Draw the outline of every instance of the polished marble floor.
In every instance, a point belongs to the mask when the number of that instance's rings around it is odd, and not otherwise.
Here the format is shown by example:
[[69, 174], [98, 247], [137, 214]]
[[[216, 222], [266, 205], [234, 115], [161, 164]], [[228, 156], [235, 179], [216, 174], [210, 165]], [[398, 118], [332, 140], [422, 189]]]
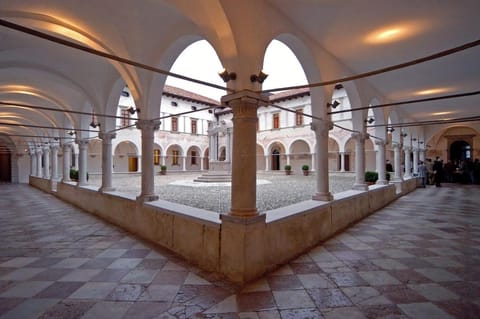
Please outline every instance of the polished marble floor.
[[298, 318], [480, 318], [480, 187], [443, 184], [441, 188], [431, 187], [420, 189], [400, 199], [274, 272], [244, 287], [236, 287], [213, 274], [204, 272], [171, 253], [142, 241], [128, 233], [26, 185], [0, 184], [0, 318], [97, 318], [143, 319], [152, 318], [251, 318], [255, 319]]

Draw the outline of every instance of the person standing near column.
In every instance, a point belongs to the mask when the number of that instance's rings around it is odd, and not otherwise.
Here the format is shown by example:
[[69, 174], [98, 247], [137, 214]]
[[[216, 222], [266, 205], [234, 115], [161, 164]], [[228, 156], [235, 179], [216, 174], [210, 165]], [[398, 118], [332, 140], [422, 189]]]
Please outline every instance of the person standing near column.
[[421, 180], [421, 187], [424, 188], [426, 187], [426, 180], [428, 175], [428, 171], [426, 166], [423, 161], [420, 161], [420, 163], [418, 166], [418, 176]]
[[436, 188], [441, 186], [441, 182], [443, 171], [443, 164], [439, 157], [437, 156], [435, 161], [433, 165], [434, 180]]

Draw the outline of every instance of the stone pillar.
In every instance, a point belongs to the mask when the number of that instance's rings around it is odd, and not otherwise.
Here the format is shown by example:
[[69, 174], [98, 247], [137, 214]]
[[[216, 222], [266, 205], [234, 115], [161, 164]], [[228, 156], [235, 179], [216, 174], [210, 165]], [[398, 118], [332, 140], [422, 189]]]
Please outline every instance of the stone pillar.
[[401, 172], [401, 162], [400, 158], [401, 154], [401, 144], [396, 142], [393, 143], [394, 153], [394, 179], [395, 181], [399, 181], [403, 180]]
[[77, 170], [79, 170], [79, 155], [78, 153], [74, 153], [75, 161], [74, 169]]
[[355, 145], [355, 169], [356, 167], [355, 176], [355, 181], [353, 189], [360, 190], [368, 190], [368, 186], [365, 181], [365, 142], [366, 134], [362, 133], [352, 133], [352, 138], [354, 138], [356, 142]]
[[154, 194], [154, 164], [153, 160], [154, 140], [154, 132], [159, 129], [160, 123], [159, 121], [149, 120], [137, 120], [137, 128], [141, 130], [142, 140], [142, 152], [141, 163], [142, 171], [141, 194], [136, 199], [142, 202], [154, 201], [160, 198]]
[[43, 152], [41, 148], [37, 148], [36, 151], [37, 157], [36, 155], [37, 161], [37, 163], [36, 176], [41, 178], [42, 176], [43, 178], [42, 162]]
[[106, 133], [100, 132], [99, 135], [100, 139], [102, 139], [102, 185], [99, 191], [104, 192], [109, 191], [113, 191], [114, 189], [112, 186], [113, 162], [112, 149], [112, 139], [116, 138], [116, 133]]
[[313, 200], [330, 201], [334, 199], [329, 189], [328, 157], [328, 133], [331, 128], [331, 126], [329, 122], [317, 120], [313, 120], [311, 124], [311, 128], [314, 132], [316, 139], [316, 146], [315, 153], [317, 158], [315, 163], [316, 165], [316, 193], [312, 197]]
[[376, 166], [378, 174], [378, 179], [376, 183], [377, 184], [384, 185], [388, 184], [388, 182], [386, 178], [386, 159], [385, 141], [383, 140], [376, 139], [375, 142], [378, 148]]
[[186, 164], [187, 156], [182, 156], [182, 171], [186, 171]]
[[405, 178], [409, 178], [412, 176], [411, 173], [411, 162], [410, 157], [411, 147], [407, 146], [404, 146], [404, 150], [405, 166], [405, 172], [404, 176]]
[[229, 127], [227, 130], [226, 148], [226, 157], [225, 161], [230, 162], [231, 160], [231, 146], [232, 140], [231, 142], [232, 136], [231, 130]]
[[71, 181], [70, 177], [71, 157], [71, 143], [64, 143], [63, 146], [63, 175], [62, 182], [67, 182]]
[[166, 165], [166, 155], [161, 155], [161, 165]]
[[57, 144], [55, 144], [51, 146], [52, 154], [52, 171], [51, 180], [53, 181], [57, 181], [58, 179], [58, 153], [59, 145]]
[[30, 176], [36, 176], [37, 172], [37, 160], [35, 151], [30, 151], [30, 169], [31, 171]]
[[420, 150], [419, 148], [419, 161], [425, 162], [425, 149], [421, 148]]
[[261, 99], [260, 95], [251, 91], [243, 91], [232, 94], [222, 97], [222, 102], [227, 104], [232, 108], [233, 114], [233, 127], [232, 164], [231, 204], [230, 215], [241, 217], [250, 217], [258, 215], [256, 207], [256, 136], [257, 108]]
[[48, 146], [46, 147], [45, 147], [43, 152], [44, 162], [44, 167], [43, 178], [48, 179], [50, 178], [50, 147]]
[[413, 172], [414, 176], [417, 176], [418, 174], [418, 164], [419, 158], [418, 160], [419, 155], [418, 152], [418, 148], [413, 148]]
[[345, 152], [340, 152], [340, 172], [345, 172]]
[[87, 185], [87, 149], [89, 141], [88, 139], [77, 139], [76, 142], [77, 143], [79, 148], [78, 165], [79, 169], [78, 170], [78, 181], [77, 186], [83, 186]]
[[269, 169], [269, 155], [264, 155], [265, 159], [265, 171], [268, 171]]
[[290, 162], [290, 154], [288, 153], [286, 153], [286, 163], [287, 165], [291, 165]]
[[[315, 166], [316, 168], [315, 163], [315, 159], [316, 155], [315, 153], [311, 153], [311, 160], [310, 171], [312, 172], [316, 171]], [[327, 158], [327, 165], [328, 163], [328, 157]], [[326, 154], [328, 155], [328, 153]], [[327, 166], [328, 168], [328, 165]]]

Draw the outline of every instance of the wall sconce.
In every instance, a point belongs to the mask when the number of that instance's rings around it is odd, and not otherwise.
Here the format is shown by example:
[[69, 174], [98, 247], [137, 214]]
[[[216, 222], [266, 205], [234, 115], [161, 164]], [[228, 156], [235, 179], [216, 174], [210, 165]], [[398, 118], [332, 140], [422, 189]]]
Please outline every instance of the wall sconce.
[[235, 80], [236, 78], [236, 73], [234, 72], [228, 72], [227, 69], [224, 68], [223, 71], [219, 72], [218, 74], [222, 79], [225, 83], [230, 81], [231, 80]]
[[415, 138], [412, 139], [413, 143], [414, 142], [418, 140]]
[[131, 106], [126, 110], [132, 115], [136, 113], [140, 113], [140, 108], [139, 110], [138, 108], [134, 109], [133, 106]]
[[372, 117], [368, 117], [370, 118], [364, 120], [365, 123], [371, 124], [376, 120]]
[[74, 136], [72, 135], [76, 134], [76, 132], [72, 130], [68, 131], [67, 134], [69, 134], [70, 136]]
[[424, 141], [419, 141], [418, 143], [421, 145], [425, 144], [424, 143]]
[[340, 105], [340, 104], [341, 103], [336, 100], [334, 100], [333, 103], [327, 102], [327, 107], [330, 107], [334, 109]]
[[90, 127], [95, 128], [96, 128], [101, 125], [99, 124], [101, 123], [95, 122], [92, 120], [90, 124]]
[[268, 74], [262, 71], [260, 71], [258, 75], [254, 74], [253, 73], [250, 77], [250, 80], [252, 83], [257, 82], [261, 84], [263, 83], [268, 76]]
[[396, 130], [392, 127], [387, 127], [387, 132], [392, 133]]
[[408, 134], [405, 132], [406, 133], [402, 133], [401, 136], [405, 138]]

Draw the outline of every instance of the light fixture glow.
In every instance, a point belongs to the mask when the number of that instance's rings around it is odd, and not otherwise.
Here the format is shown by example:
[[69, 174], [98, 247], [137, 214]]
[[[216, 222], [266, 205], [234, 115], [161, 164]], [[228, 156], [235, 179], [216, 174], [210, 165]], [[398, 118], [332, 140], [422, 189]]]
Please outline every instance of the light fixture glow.
[[418, 95], [428, 95], [442, 93], [452, 90], [450, 89], [452, 88], [448, 88], [444, 87], [442, 88], [434, 88], [417, 91], [413, 94]]
[[436, 116], [438, 116], [450, 114], [455, 113], [452, 111], [444, 111], [442, 112], [437, 112], [431, 113], [431, 115]]
[[403, 40], [416, 34], [426, 28], [426, 24], [418, 21], [412, 22], [413, 21], [408, 22], [402, 22], [398, 24], [381, 27], [381, 28], [374, 30], [365, 36], [364, 41], [370, 44], [382, 44], [397, 41]]

